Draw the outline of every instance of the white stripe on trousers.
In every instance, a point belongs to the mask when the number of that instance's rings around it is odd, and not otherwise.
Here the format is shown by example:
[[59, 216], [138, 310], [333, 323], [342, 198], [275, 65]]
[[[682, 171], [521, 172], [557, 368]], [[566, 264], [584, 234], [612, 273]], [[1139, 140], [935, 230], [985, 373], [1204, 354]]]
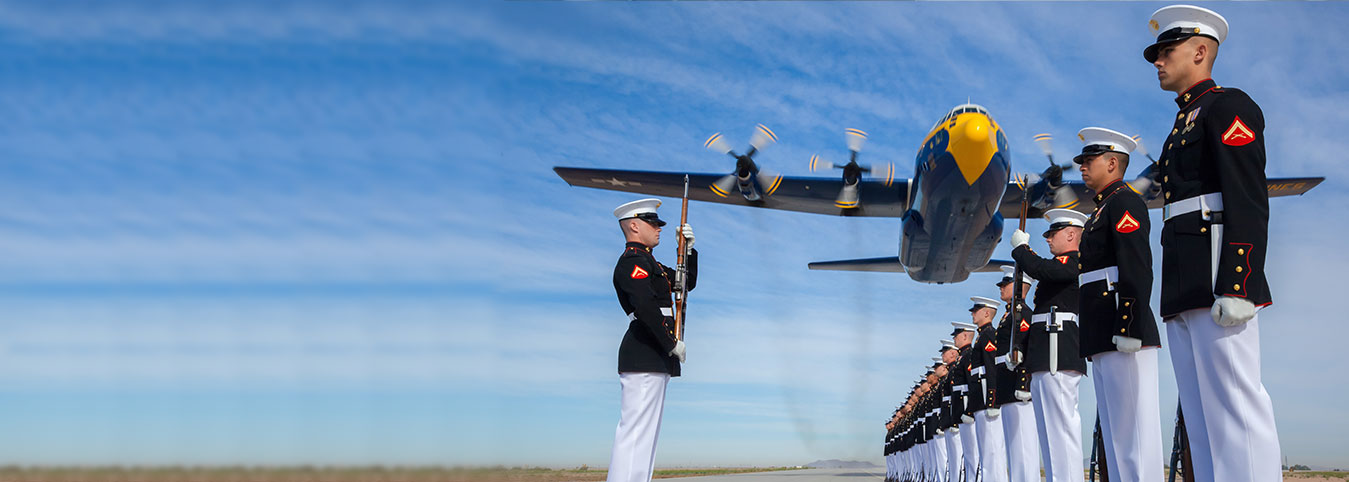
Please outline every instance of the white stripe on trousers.
[[1040, 473], [1037, 437], [1035, 425], [1034, 409], [1030, 402], [1005, 403], [1000, 407], [1007, 453], [1009, 476], [1010, 482], [1040, 482]]
[[651, 480], [664, 403], [666, 387], [670, 378], [669, 374], [661, 373], [628, 372], [619, 374], [621, 389], [620, 421], [618, 425], [606, 482], [647, 482]]
[[1179, 390], [1197, 481], [1203, 482], [1219, 480], [1236, 482], [1277, 480], [1281, 478], [1281, 454], [1271, 400], [1262, 383], [1258, 320], [1258, 314], [1240, 327], [1222, 327], [1213, 321], [1210, 309], [1193, 309], [1170, 318], [1166, 322], [1170, 352]]
[[978, 435], [976, 422], [960, 423], [960, 434], [964, 464], [964, 480], [968, 482], [974, 482], [978, 477], [978, 471], [979, 467], [978, 460]]
[[1157, 371], [1158, 347], [1145, 347], [1134, 354], [1111, 351], [1097, 354], [1092, 357], [1095, 389], [1104, 445], [1107, 451], [1107, 463], [1112, 480], [1147, 482], [1161, 482], [1163, 478], [1163, 459]]
[[1001, 416], [989, 417], [988, 410], [980, 410], [975, 416], [978, 433], [979, 449], [978, 453], [984, 482], [1007, 482], [1007, 464], [1005, 443]]
[[1084, 481], [1081, 435], [1082, 426], [1079, 411], [1079, 386], [1083, 375], [1074, 371], [1060, 371], [1051, 375], [1048, 371], [1032, 373], [1031, 386], [1032, 400], [1035, 410], [1042, 462], [1045, 470], [1045, 482], [1080, 482]]
[[948, 463], [946, 480], [949, 482], [960, 482], [960, 469], [963, 462], [962, 457], [963, 453], [960, 441], [961, 434], [952, 432], [953, 429], [947, 428], [945, 436], [945, 443], [947, 450]]

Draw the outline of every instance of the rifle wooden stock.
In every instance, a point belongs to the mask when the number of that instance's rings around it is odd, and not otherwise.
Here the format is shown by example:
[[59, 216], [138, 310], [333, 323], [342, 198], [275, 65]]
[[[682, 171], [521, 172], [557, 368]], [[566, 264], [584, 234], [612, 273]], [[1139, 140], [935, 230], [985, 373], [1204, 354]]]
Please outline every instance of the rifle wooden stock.
[[675, 332], [678, 340], [684, 340], [684, 324], [687, 301], [687, 259], [689, 250], [686, 239], [682, 233], [682, 228], [687, 222], [689, 178], [686, 174], [684, 180], [684, 190], [681, 202], [680, 232], [678, 238], [676, 269], [678, 274], [678, 287], [675, 302]]

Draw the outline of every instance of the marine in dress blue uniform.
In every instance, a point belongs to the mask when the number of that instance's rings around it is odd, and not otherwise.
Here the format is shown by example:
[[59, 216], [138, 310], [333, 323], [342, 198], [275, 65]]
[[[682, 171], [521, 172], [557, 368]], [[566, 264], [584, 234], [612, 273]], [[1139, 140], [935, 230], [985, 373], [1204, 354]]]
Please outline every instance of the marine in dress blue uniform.
[[1156, 357], [1161, 342], [1150, 304], [1152, 280], [1151, 251], [1149, 243], [1150, 221], [1144, 200], [1121, 180], [1130, 160], [1128, 154], [1137, 146], [1132, 138], [1116, 131], [1097, 127], [1088, 127], [1078, 132], [1085, 148], [1075, 159], [1086, 185], [1096, 193], [1093, 199], [1097, 207], [1087, 221], [1080, 246], [1079, 309], [1081, 335], [1081, 355], [1092, 361], [1097, 402], [1111, 480], [1161, 482], [1162, 446]]
[[[666, 387], [671, 376], [680, 376], [680, 364], [685, 358], [685, 345], [674, 332], [672, 291], [676, 272], [656, 261], [651, 251], [659, 242], [661, 227], [667, 224], [655, 213], [661, 202], [656, 199], [645, 199], [623, 204], [613, 211], [628, 242], [613, 271], [613, 284], [620, 304], [629, 322], [618, 352], [618, 369], [621, 387], [621, 412], [606, 482], [647, 482], [651, 480]], [[697, 279], [697, 250], [687, 257], [687, 288], [692, 291]], [[691, 247], [694, 239], [691, 228], [684, 224], [679, 230]]]
[[[1004, 314], [997, 329], [998, 348], [996, 360], [999, 365], [997, 403], [1002, 421], [1005, 447], [1007, 451], [1008, 477], [1011, 482], [1040, 482], [1040, 472], [1034, 409], [1031, 403], [1030, 376], [1020, 358], [1025, 349], [1024, 341], [1030, 334], [1031, 309], [1023, 301], [1013, 306], [1015, 266], [1003, 266], [1003, 279], [997, 283], [1002, 301], [1006, 304]], [[1023, 273], [1021, 280], [1024, 293], [1030, 293], [1034, 280]]]
[[1054, 209], [1044, 213], [1051, 226], [1042, 234], [1050, 246], [1050, 259], [1042, 258], [1029, 247], [1029, 235], [1019, 230], [1012, 237], [1013, 257], [1026, 275], [1037, 280], [1030, 334], [1023, 339], [1026, 369], [1032, 374], [1030, 387], [1038, 431], [1041, 457], [1047, 482], [1083, 481], [1083, 470], [1081, 436], [1081, 419], [1078, 409], [1079, 385], [1086, 372], [1086, 362], [1079, 352], [1079, 333], [1077, 319], [1079, 260], [1078, 248], [1088, 215], [1069, 209]]
[[997, 406], [1000, 370], [997, 360], [998, 342], [996, 326], [993, 321], [1001, 302], [994, 299], [976, 296], [970, 298], [974, 303], [970, 309], [972, 322], [979, 327], [971, 352], [975, 354], [968, 374], [971, 387], [967, 410], [972, 411], [977, 430], [980, 471], [983, 482], [1006, 482], [1008, 477], [1007, 466], [1007, 456], [1001, 411]]
[[1217, 13], [1200, 7], [1177, 5], [1156, 10], [1149, 23], [1157, 38], [1144, 52], [1144, 57], [1156, 67], [1162, 89], [1175, 92], [1178, 111], [1158, 162], [1163, 200], [1161, 314], [1165, 322], [1197, 481], [1244, 481], [1277, 480], [1281, 477], [1280, 452], [1271, 399], [1262, 385], [1257, 310], [1273, 303], [1264, 268], [1268, 246], [1268, 195], [1265, 173], [1265, 123], [1261, 109], [1243, 90], [1217, 85], [1210, 77], [1217, 50], [1229, 31], [1227, 20]]

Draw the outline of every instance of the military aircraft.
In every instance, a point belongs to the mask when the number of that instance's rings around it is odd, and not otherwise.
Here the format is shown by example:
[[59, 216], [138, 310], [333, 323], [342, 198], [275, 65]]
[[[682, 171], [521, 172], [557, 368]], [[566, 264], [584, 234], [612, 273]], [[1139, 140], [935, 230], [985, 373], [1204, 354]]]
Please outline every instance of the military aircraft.
[[[966, 280], [971, 272], [995, 272], [1011, 261], [991, 260], [992, 253], [1002, 236], [1004, 219], [1018, 217], [1023, 196], [1031, 200], [1027, 216], [1039, 217], [1050, 208], [1067, 208], [1089, 213], [1096, 207], [1084, 183], [1063, 180], [1062, 171], [1072, 165], [1055, 165], [1048, 134], [1034, 138], [1051, 163], [1043, 173], [1012, 177], [1007, 137], [985, 108], [967, 103], [955, 107], [933, 125], [917, 154], [911, 179], [895, 179], [893, 166], [865, 166], [856, 162], [867, 133], [849, 128], [845, 134], [851, 155], [849, 164], [837, 165], [812, 157], [811, 170], [834, 167], [843, 170], [841, 178], [783, 176], [758, 165], [753, 156], [778, 139], [774, 132], [759, 124], [744, 154], [736, 153], [718, 132], [705, 141], [705, 147], [734, 157], [736, 165], [730, 174], [667, 172], [557, 167], [553, 170], [570, 185], [680, 198], [688, 175], [690, 200], [830, 215], [901, 218], [902, 230], [897, 256], [818, 262], [809, 263], [809, 269], [826, 270], [905, 272], [916, 282], [951, 283]], [[1270, 197], [1303, 194], [1325, 179], [1321, 177], [1268, 179]], [[1152, 179], [1151, 165], [1128, 184], [1146, 197], [1151, 208], [1160, 208], [1163, 202], [1155, 196], [1158, 186]]]

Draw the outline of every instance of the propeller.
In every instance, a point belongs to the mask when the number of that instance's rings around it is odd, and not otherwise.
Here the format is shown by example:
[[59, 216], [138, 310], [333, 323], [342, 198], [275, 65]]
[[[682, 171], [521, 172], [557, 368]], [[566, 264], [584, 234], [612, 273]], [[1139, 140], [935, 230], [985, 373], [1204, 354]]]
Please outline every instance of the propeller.
[[1157, 175], [1160, 170], [1155, 159], [1148, 153], [1140, 135], [1136, 135], [1131, 138], [1136, 142], [1135, 152], [1143, 154], [1150, 162], [1148, 166], [1144, 168], [1134, 180], [1128, 182], [1129, 187], [1143, 197], [1146, 201], [1150, 201], [1156, 198], [1161, 192], [1161, 188], [1160, 183], [1156, 182]]
[[884, 185], [889, 186], [893, 183], [894, 175], [894, 164], [864, 165], [857, 163], [858, 156], [867, 138], [867, 133], [856, 128], [847, 128], [845, 132], [845, 140], [850, 153], [849, 162], [842, 165], [826, 161], [817, 155], [812, 155], [810, 162], [810, 170], [814, 172], [827, 169], [841, 169], [844, 184], [835, 202], [836, 207], [845, 209], [852, 209], [860, 206], [859, 182], [864, 173], [883, 181]]
[[1071, 164], [1060, 165], [1054, 162], [1052, 143], [1052, 135], [1044, 133], [1033, 136], [1034, 141], [1046, 156], [1050, 165], [1039, 175], [1028, 175], [1023, 188], [1029, 188], [1033, 194], [1037, 192], [1035, 206], [1042, 210], [1054, 208], [1061, 208], [1070, 209], [1079, 203], [1075, 193], [1072, 189], [1063, 189], [1063, 171], [1073, 168]]
[[[736, 160], [735, 171], [715, 181], [710, 187], [715, 194], [725, 198], [738, 183], [742, 194], [749, 200], [758, 200], [760, 191], [766, 196], [773, 194], [781, 182], [782, 176], [776, 173], [759, 167], [753, 160], [755, 154], [770, 145], [777, 142], [777, 135], [762, 124], [758, 124], [750, 140], [750, 148], [744, 155], [737, 154], [730, 145], [725, 141], [720, 133], [715, 133], [705, 141], [705, 147], [711, 150], [729, 155]], [[757, 189], [751, 184], [758, 184]]]

